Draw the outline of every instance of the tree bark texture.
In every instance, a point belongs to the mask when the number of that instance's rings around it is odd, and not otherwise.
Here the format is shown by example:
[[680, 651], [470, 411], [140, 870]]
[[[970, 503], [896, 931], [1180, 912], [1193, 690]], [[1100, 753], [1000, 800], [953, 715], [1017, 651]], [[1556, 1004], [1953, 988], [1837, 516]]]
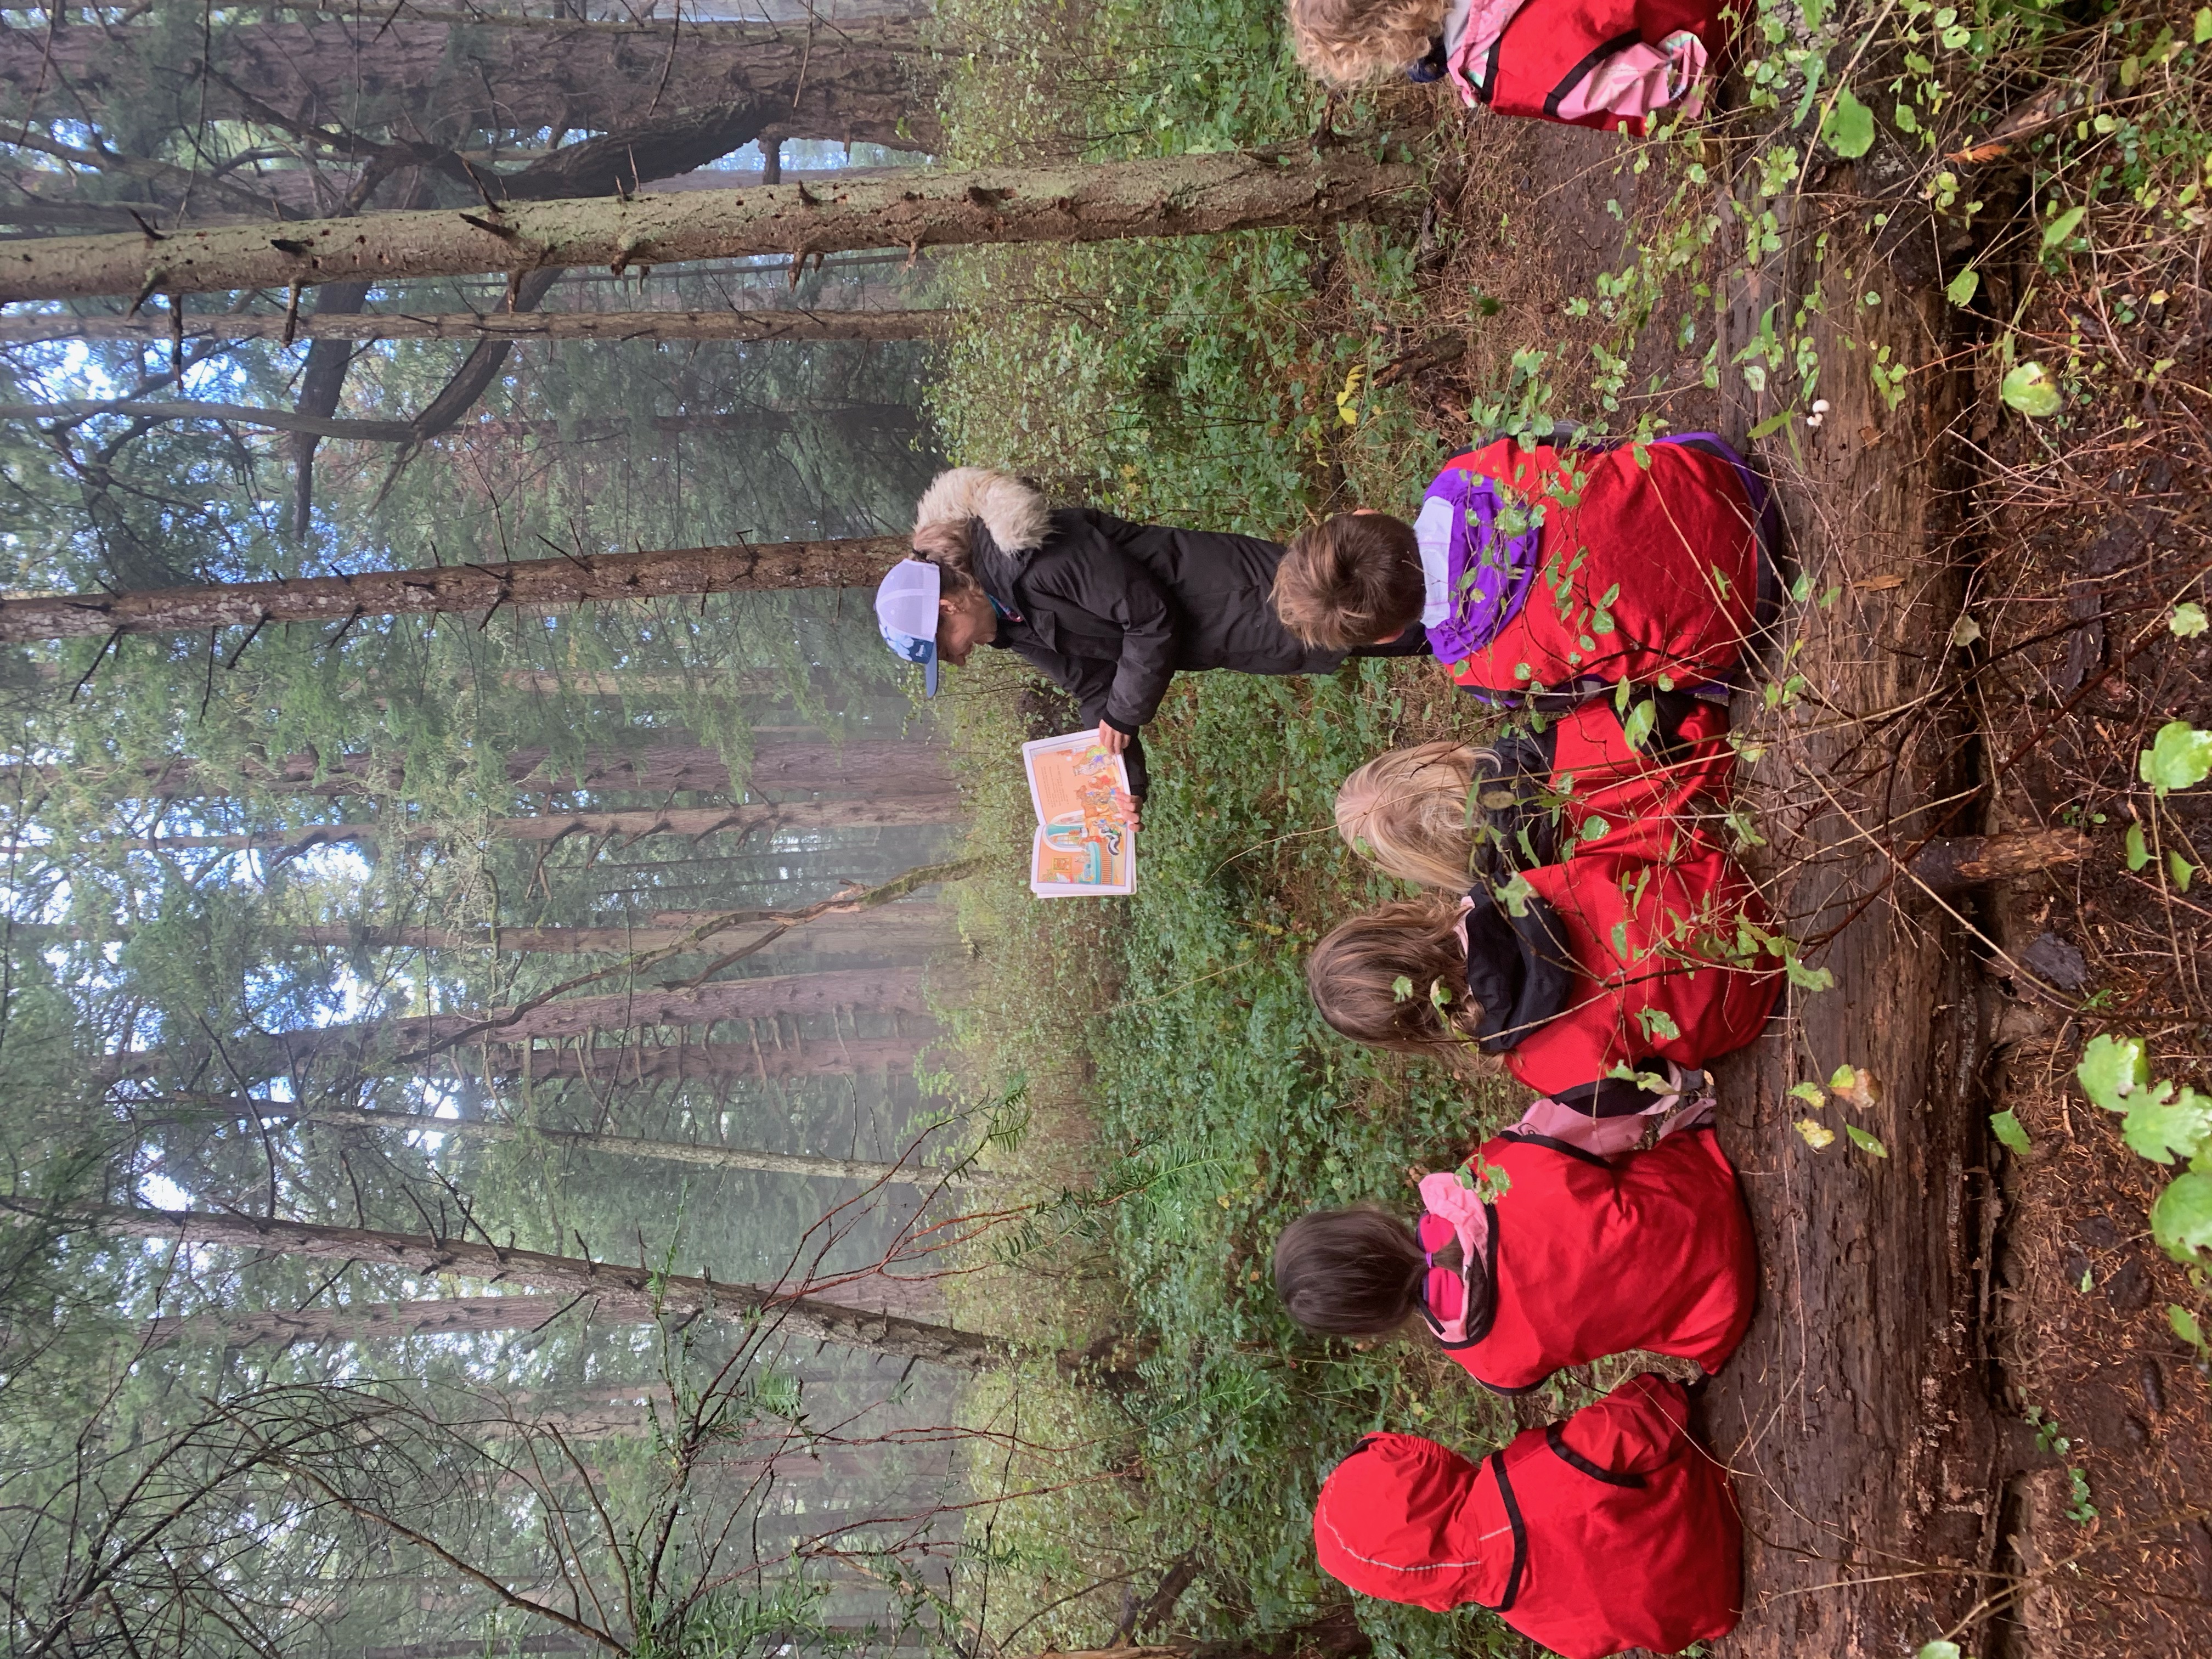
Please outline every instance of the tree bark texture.
[[[183, 758], [144, 763], [132, 771], [91, 767], [0, 766], [0, 785], [33, 784], [45, 788], [65, 784], [107, 792], [117, 799], [239, 798], [265, 793], [302, 793], [329, 797], [394, 794], [404, 789], [406, 779], [400, 763], [361, 754], [341, 754], [327, 761], [310, 750], [269, 762], [246, 757], [227, 769], [205, 767]], [[915, 799], [950, 797], [954, 790], [942, 748], [922, 740], [857, 739], [837, 746], [823, 741], [763, 742], [756, 746], [745, 785], [753, 791], [860, 791]], [[615, 792], [729, 793], [734, 782], [719, 750], [693, 743], [669, 742], [629, 751], [589, 750], [574, 766], [553, 763], [544, 748], [525, 748], [511, 753], [505, 769], [509, 782], [532, 793]]]
[[2088, 834], [2073, 828], [1934, 839], [1912, 859], [1908, 867], [1912, 882], [1940, 895], [1990, 882], [2009, 880], [2086, 860], [2095, 849], [2095, 842]]
[[181, 1245], [216, 1245], [310, 1259], [385, 1265], [421, 1276], [450, 1273], [561, 1294], [629, 1301], [651, 1315], [754, 1317], [787, 1337], [831, 1343], [874, 1353], [980, 1371], [997, 1367], [1012, 1357], [1007, 1345], [994, 1336], [847, 1307], [818, 1296], [786, 1295], [748, 1285], [720, 1284], [702, 1277], [661, 1274], [649, 1268], [503, 1248], [473, 1241], [202, 1212], [110, 1207], [84, 1212], [84, 1222], [110, 1234], [175, 1241]]
[[[685, 942], [695, 928], [635, 927], [504, 927], [491, 930], [453, 929], [431, 927], [356, 927], [342, 924], [304, 927], [286, 931], [282, 939], [297, 945], [369, 949], [407, 949], [560, 955], [627, 955], [665, 949]], [[915, 907], [918, 914], [908, 915], [904, 908], [880, 911], [856, 921], [826, 917], [781, 933], [781, 939], [821, 953], [834, 947], [824, 941], [833, 935], [835, 949], [890, 951], [952, 937], [942, 913], [937, 907]], [[716, 955], [744, 940], [733, 927], [696, 945], [697, 955]]]
[[[946, 794], [879, 801], [859, 800], [558, 814], [491, 818], [483, 823], [482, 840], [552, 843], [576, 836], [630, 841], [658, 835], [695, 838], [720, 832], [742, 835], [818, 832], [856, 829], [932, 826], [957, 822], [963, 813], [957, 796]], [[140, 836], [108, 843], [124, 850], [286, 850], [295, 856], [319, 846], [361, 841], [438, 839], [454, 833], [451, 826], [416, 823], [392, 830], [369, 822], [303, 826], [292, 830], [228, 835]], [[544, 930], [580, 938], [592, 929]], [[562, 949], [550, 945], [506, 945], [512, 949]], [[508, 929], [508, 939], [519, 938], [524, 930]], [[595, 950], [596, 945], [576, 945], [567, 948]]]
[[275, 225], [184, 228], [150, 241], [143, 234], [37, 238], [0, 250], [0, 302], [155, 293], [191, 294], [364, 279], [381, 282], [593, 264], [618, 269], [714, 258], [941, 245], [1085, 241], [1316, 224], [1365, 216], [1419, 183], [1419, 170], [1346, 149], [1296, 161], [1255, 153], [1226, 152], [1039, 169], [915, 170], [900, 178], [856, 179], [830, 187], [795, 184], [738, 191], [577, 199], [386, 213]]
[[[938, 309], [853, 310], [741, 309], [690, 311], [378, 313], [342, 314], [324, 308], [296, 319], [294, 338], [360, 343], [398, 339], [562, 341], [904, 342], [937, 338], [950, 331], [955, 313]], [[28, 343], [82, 338], [169, 341], [174, 331], [167, 318], [47, 314], [0, 318], [0, 342]], [[185, 340], [282, 341], [286, 334], [282, 315], [210, 313], [185, 319]]]
[[362, 616], [489, 611], [501, 605], [556, 610], [582, 604], [769, 589], [871, 586], [908, 550], [905, 537], [888, 537], [562, 556], [494, 564], [458, 564], [285, 580], [222, 584], [161, 590], [0, 600], [0, 643], [116, 633], [186, 632], [282, 623], [343, 621]]
[[483, 1140], [534, 1139], [557, 1149], [692, 1164], [707, 1168], [836, 1180], [927, 1187], [976, 1182], [975, 1175], [957, 1175], [921, 1165], [800, 1155], [706, 1143], [665, 1141], [638, 1137], [541, 1128], [488, 1118], [434, 1118], [418, 1114], [329, 1109], [289, 1113], [279, 1107], [265, 1115], [332, 1127], [399, 1133], [433, 1133]]
[[[334, 1060], [371, 1066], [422, 1051], [465, 1044], [513, 1045], [659, 1026], [708, 1026], [723, 1021], [803, 1018], [849, 1009], [895, 1013], [926, 1013], [921, 969], [911, 967], [747, 977], [719, 981], [693, 988], [641, 987], [619, 993], [558, 999], [516, 1015], [504, 1010], [426, 1015], [246, 1036], [224, 1042], [216, 1068], [238, 1084], [304, 1072]], [[174, 1049], [120, 1052], [106, 1057], [99, 1069], [110, 1079], [147, 1076], [188, 1058]]]
[[662, 111], [732, 104], [762, 105], [781, 136], [934, 151], [943, 142], [934, 108], [935, 68], [908, 20], [887, 18], [814, 26], [661, 21], [638, 24], [541, 20], [422, 21], [401, 14], [233, 26], [220, 31], [215, 76], [193, 58], [152, 69], [129, 46], [131, 27], [20, 27], [0, 32], [0, 81], [21, 99], [43, 84], [39, 111], [77, 110], [76, 100], [60, 105], [52, 89], [65, 82], [86, 103], [112, 106], [157, 88], [188, 97], [211, 118], [250, 118], [267, 106], [304, 125], [357, 131], [365, 112], [403, 112], [413, 129], [434, 143], [453, 143], [474, 131], [616, 131]]
[[493, 1048], [489, 1053], [492, 1074], [530, 1085], [580, 1080], [600, 1088], [622, 1088], [669, 1082], [744, 1078], [763, 1082], [908, 1070], [933, 1037], [919, 1032], [885, 1038], [799, 1039], [775, 1043], [706, 1042], [637, 1043], [620, 1045], [567, 1044], [542, 1048]]

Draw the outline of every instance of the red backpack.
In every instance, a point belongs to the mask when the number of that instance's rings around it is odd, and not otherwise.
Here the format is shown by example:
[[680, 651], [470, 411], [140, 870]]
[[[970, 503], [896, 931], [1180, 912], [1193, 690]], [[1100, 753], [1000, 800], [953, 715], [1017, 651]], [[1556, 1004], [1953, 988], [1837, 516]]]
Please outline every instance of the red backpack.
[[1561, 1422], [1526, 1431], [1477, 1465], [1432, 1440], [1393, 1433], [1370, 1435], [1325, 1480], [1315, 1506], [1314, 1534], [1321, 1569], [1358, 1593], [1444, 1612], [1472, 1603], [1492, 1608], [1509, 1626], [1565, 1659], [1597, 1659], [1638, 1648], [1668, 1654], [1726, 1635], [1741, 1618], [1742, 1528], [1729, 1474], [1687, 1432], [1688, 1402], [1680, 1385], [1646, 1372]]
[[[1430, 495], [1451, 486], [1468, 501], [1472, 526], [1454, 536], [1480, 535], [1486, 545], [1467, 550], [1468, 559], [1502, 559], [1529, 573], [1486, 615], [1454, 617], [1447, 628], [1430, 629], [1431, 643], [1455, 683], [1493, 702], [1570, 702], [1624, 681], [1718, 690], [1735, 672], [1761, 617], [1762, 583], [1776, 587], [1772, 561], [1763, 547], [1767, 501], [1733, 453], [1682, 440], [1587, 453], [1542, 445], [1524, 452], [1515, 439], [1503, 439], [1450, 460]], [[1507, 538], [1495, 520], [1508, 504], [1541, 519]]]
[[[1691, 1358], [1711, 1374], [1733, 1353], [1750, 1321], [1756, 1286], [1756, 1252], [1734, 1170], [1710, 1127], [1670, 1134], [1650, 1150], [1609, 1160], [1544, 1135], [1510, 1129], [1481, 1146], [1466, 1167], [1503, 1171], [1506, 1187], [1488, 1204], [1451, 1176], [1430, 1176], [1421, 1184], [1425, 1205], [1453, 1224], [1462, 1244], [1463, 1277], [1486, 1276], [1491, 1287], [1486, 1320], [1442, 1322], [1425, 1304], [1419, 1311], [1449, 1356], [1485, 1387], [1508, 1395], [1533, 1391], [1558, 1370], [1636, 1348]], [[1479, 1205], [1487, 1237], [1473, 1245], [1474, 1207]], [[1461, 1295], [1462, 1309], [1483, 1299]]]
[[[1623, 97], [1622, 83], [1687, 70], [1694, 81], [1720, 69], [1729, 42], [1727, 22], [1716, 0], [1491, 0], [1474, 8], [1468, 33], [1451, 61], [1452, 76], [1465, 99], [1490, 105], [1498, 113], [1643, 135], [1645, 112], [1676, 101], [1667, 90]], [[1668, 52], [1668, 39], [1686, 33], [1696, 40], [1686, 51]]]
[[[1565, 860], [1522, 872], [1535, 902], [1502, 927], [1488, 924], [1483, 900], [1468, 913], [1469, 993], [1504, 1023], [1481, 1042], [1516, 1079], [1547, 1097], [1658, 1059], [1695, 1068], [1759, 1036], [1779, 988], [1782, 962], [1761, 947], [1739, 960], [1739, 917], [1763, 927], [1769, 918], [1756, 889], [1725, 850], [1692, 830], [1681, 830], [1676, 855], [1656, 861], [1645, 855], [1650, 822], [1632, 820], [1578, 846]], [[1522, 972], [1501, 956], [1510, 950], [1522, 954]], [[1520, 986], [1516, 995], [1496, 989], [1492, 983]]]

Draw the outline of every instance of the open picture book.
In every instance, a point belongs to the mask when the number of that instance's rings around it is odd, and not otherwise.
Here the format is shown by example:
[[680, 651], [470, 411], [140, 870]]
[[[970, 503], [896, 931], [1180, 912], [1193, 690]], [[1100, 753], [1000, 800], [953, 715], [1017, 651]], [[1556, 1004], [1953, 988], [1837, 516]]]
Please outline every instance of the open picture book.
[[1129, 787], [1123, 758], [1107, 751], [1092, 730], [1024, 743], [1022, 752], [1037, 824], [1032, 844], [1030, 884], [1033, 893], [1041, 897], [1127, 895], [1133, 892], [1136, 878], [1135, 833], [1115, 811], [1115, 794]]

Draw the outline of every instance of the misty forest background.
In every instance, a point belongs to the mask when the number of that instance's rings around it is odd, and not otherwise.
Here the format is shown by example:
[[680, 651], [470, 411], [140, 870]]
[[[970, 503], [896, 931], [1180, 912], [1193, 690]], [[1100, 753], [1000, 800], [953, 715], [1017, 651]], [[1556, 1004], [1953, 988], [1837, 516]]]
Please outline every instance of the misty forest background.
[[[1203, 1206], [1247, 1179], [1146, 1130], [1104, 1158], [1076, 1104], [1091, 1062], [1079, 1024], [1120, 994], [1107, 917], [1035, 919], [1018, 877], [1029, 819], [1012, 748], [1067, 716], [1015, 672], [979, 668], [933, 711], [879, 645], [865, 590], [947, 457], [1022, 465], [1064, 490], [1273, 530], [1327, 473], [1337, 416], [1280, 417], [1358, 357], [1332, 344], [1271, 413], [1249, 388], [1313, 349], [1307, 232], [1206, 243], [961, 250], [863, 235], [847, 251], [200, 292], [82, 290], [0, 318], [0, 485], [9, 592], [155, 595], [249, 580], [341, 584], [321, 623], [14, 616], [0, 662], [5, 856], [0, 1099], [11, 1179], [0, 1244], [0, 1589], [11, 1653], [124, 1656], [819, 1653], [1097, 1646], [1146, 1626], [1364, 1640], [1296, 1558], [1279, 1451], [1305, 1437], [1233, 1337], [1185, 1376], [1132, 1317], [1106, 1243], [1154, 1197]], [[964, 162], [1066, 163], [1210, 150], [1309, 130], [1319, 108], [1258, 3], [1172, 25], [1139, 9], [586, 3], [157, 4], [0, 10], [0, 235], [140, 239], [354, 214], [708, 191]], [[533, 562], [558, 578], [599, 555], [770, 545], [827, 559], [750, 589], [601, 605], [450, 599], [399, 616], [343, 597], [364, 572]], [[1248, 1543], [1199, 1559], [1229, 1476], [1265, 1521]], [[1410, 251], [1356, 226], [1345, 234], [1401, 305]], [[1339, 1405], [1371, 1415], [1378, 1364], [1351, 1356]], [[1256, 1129], [1280, 1110], [1263, 1076], [1245, 1097]], [[1378, 411], [1377, 453], [1407, 424]]]

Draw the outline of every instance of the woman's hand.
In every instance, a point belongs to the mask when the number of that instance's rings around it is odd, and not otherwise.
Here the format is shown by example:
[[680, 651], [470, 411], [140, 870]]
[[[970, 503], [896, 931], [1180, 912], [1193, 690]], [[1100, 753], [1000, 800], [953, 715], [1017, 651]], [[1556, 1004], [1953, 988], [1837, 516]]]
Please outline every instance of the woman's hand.
[[1116, 811], [1133, 832], [1141, 830], [1140, 815], [1142, 800], [1126, 791], [1115, 790], [1115, 804]]
[[1108, 753], [1119, 756], [1126, 751], [1129, 740], [1127, 735], [1102, 720], [1097, 729], [1097, 741]]

